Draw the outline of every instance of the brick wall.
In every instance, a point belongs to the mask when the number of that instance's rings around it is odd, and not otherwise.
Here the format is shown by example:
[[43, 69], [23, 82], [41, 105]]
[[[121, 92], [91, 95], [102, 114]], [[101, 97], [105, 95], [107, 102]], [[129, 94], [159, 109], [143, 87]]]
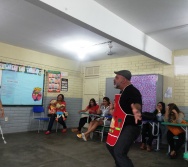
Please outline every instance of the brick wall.
[[[67, 127], [74, 127], [78, 125], [78, 121], [80, 116], [77, 111], [81, 109], [82, 103], [83, 80], [82, 79], [81, 66], [79, 62], [66, 59], [30, 50], [9, 45], [0, 42], [0, 61], [3, 62], [28, 66], [41, 68], [42, 69], [55, 71], [68, 72], [68, 76], [66, 77], [68, 80], [68, 92], [59, 92], [64, 94], [67, 105], [67, 109], [69, 112], [69, 116], [67, 120]], [[37, 122], [33, 120], [30, 128], [30, 121], [32, 117], [32, 107], [4, 107], [5, 113], [5, 117], [8, 117], [8, 121], [6, 123], [4, 118], [0, 118], [0, 123], [2, 126], [4, 133], [10, 133], [27, 131], [32, 130], [36, 130], [38, 126]], [[45, 108], [46, 108], [50, 100], [57, 97], [58, 93], [47, 93], [47, 77], [46, 75], [45, 82], [44, 99], [43, 103]]]
[[[104, 94], [105, 94], [106, 78], [113, 77], [115, 76], [114, 71], [122, 70], [123, 69], [127, 69], [131, 71], [133, 75], [146, 74], [159, 74], [163, 75], [163, 94], [164, 96], [166, 90], [168, 87], [172, 87], [173, 93], [172, 91], [172, 96], [171, 98], [167, 98], [163, 97], [163, 100], [166, 104], [174, 102], [178, 105], [186, 115], [186, 119], [188, 119], [188, 90], [188, 76], [175, 76], [174, 71], [174, 65], [167, 65], [146, 57], [144, 56], [139, 55], [132, 57], [120, 58], [108, 60], [97, 61], [84, 63], [83, 65], [83, 69], [82, 70], [86, 67], [93, 66], [98, 66], [100, 67], [99, 82], [99, 86], [100, 98], [101, 100]], [[173, 55], [176, 57], [177, 53]], [[188, 54], [188, 49], [186, 53]]]
[[[33, 51], [1, 43], [0, 44], [0, 61], [17, 64], [41, 68], [46, 70], [50, 70], [68, 72], [69, 76], [67, 78], [69, 81], [69, 88], [68, 92], [59, 92], [65, 94], [65, 99], [67, 103], [67, 109], [69, 112], [69, 116], [67, 120], [67, 127], [74, 127], [78, 125], [79, 117], [77, 111], [81, 109], [82, 104], [83, 84], [83, 79], [84, 67], [93, 66], [100, 66], [99, 83], [99, 88], [100, 102], [105, 92], [106, 78], [114, 77], [114, 71], [125, 69], [129, 69], [133, 75], [140, 74], [159, 74], [163, 75], [164, 82], [163, 85], [163, 95], [168, 87], [172, 87], [173, 91], [172, 98], [163, 98], [163, 101], [167, 104], [173, 102], [177, 104], [180, 108], [186, 115], [186, 119], [188, 119], [188, 79], [187, 75], [181, 76], [174, 76], [174, 65], [167, 65], [141, 55], [131, 57], [119, 58], [108, 60], [88, 62], [84, 62], [81, 67], [79, 62], [69, 60]], [[4, 132], [6, 133], [21, 132], [30, 130], [29, 126], [32, 113], [32, 107], [5, 107], [5, 114], [8, 118], [7, 122], [4, 121], [4, 119], [0, 119], [1, 124]], [[51, 98], [58, 96], [56, 93], [48, 93], [46, 88], [44, 94], [44, 106], [47, 106]], [[188, 55], [188, 50], [183, 51], [179, 51], [174, 52], [174, 56]], [[33, 122], [31, 130], [37, 129], [37, 124]], [[44, 86], [47, 87], [47, 81]]]
[[[6, 120], [2, 118], [1, 117], [0, 122], [4, 133], [10, 133], [21, 132], [37, 130], [38, 128], [38, 121], [31, 119], [33, 118], [32, 107], [4, 107], [5, 111], [5, 116], [8, 117], [8, 121], [4, 121]], [[69, 115], [66, 121], [66, 124], [68, 128], [77, 127], [80, 118], [80, 114], [78, 114], [78, 111], [82, 109], [82, 99], [80, 98], [66, 98], [65, 96], [65, 100], [67, 104], [67, 110], [69, 114]], [[46, 97], [44, 100], [45, 115], [46, 117], [48, 112], [47, 107], [51, 99], [56, 99], [56, 95], [55, 97]], [[46, 130], [48, 123], [45, 123], [44, 126], [44, 130]], [[53, 130], [55, 128], [56, 124], [56, 122], [54, 122]], [[41, 125], [43, 125], [43, 122], [41, 122]], [[40, 127], [43, 128], [43, 126]]]

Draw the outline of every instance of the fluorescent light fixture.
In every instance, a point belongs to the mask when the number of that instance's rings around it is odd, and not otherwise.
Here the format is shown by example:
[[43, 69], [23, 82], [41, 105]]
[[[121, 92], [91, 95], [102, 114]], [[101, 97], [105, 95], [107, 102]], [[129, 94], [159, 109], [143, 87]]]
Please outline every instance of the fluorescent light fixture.
[[84, 59], [84, 58], [88, 52], [89, 53], [91, 50], [90, 51], [92, 44], [91, 42], [79, 40], [79, 41], [68, 42], [64, 44], [63, 45], [63, 49], [68, 51], [70, 52], [74, 52], [79, 58], [80, 59]]
[[81, 41], [66, 42], [68, 43], [63, 44], [63, 48], [71, 51], [74, 49], [77, 49], [84, 48], [88, 47], [92, 45], [92, 43], [87, 41], [83, 41], [79, 40]]
[[86, 57], [86, 53], [84, 49], [85, 48], [81, 48], [77, 50], [77, 54], [79, 58], [80, 59], [84, 59], [85, 55]]
[[[83, 60], [87, 54], [87, 56], [88, 58], [88, 56], [92, 56], [97, 55], [94, 53], [96, 53], [101, 50], [102, 50], [105, 45], [102, 44], [109, 44], [109, 42], [110, 42], [111, 45], [111, 41], [110, 41], [100, 43], [94, 43], [93, 41], [93, 43], [86, 40], [79, 40], [71, 41], [64, 43], [61, 41], [59, 40], [54, 42], [54, 47], [58, 48], [59, 50], [63, 50], [67, 52], [71, 52], [77, 56], [79, 56], [77, 57], [81, 60]], [[108, 46], [111, 48], [112, 48], [112, 45]]]
[[80, 40], [78, 41], [68, 42], [64, 44], [62, 45], [64, 46], [62, 46], [64, 50], [66, 50], [70, 52], [74, 52], [79, 58], [80, 59], [84, 59], [85, 56], [90, 53], [93, 53], [100, 49], [96, 44], [96, 46], [92, 43], [88, 41], [84, 41]]

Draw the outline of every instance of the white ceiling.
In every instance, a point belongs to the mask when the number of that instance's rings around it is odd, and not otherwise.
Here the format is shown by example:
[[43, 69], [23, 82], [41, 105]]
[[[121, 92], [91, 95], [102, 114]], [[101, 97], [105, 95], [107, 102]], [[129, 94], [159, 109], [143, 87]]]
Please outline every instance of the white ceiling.
[[[83, 41], [88, 41], [91, 47], [87, 47], [90, 51], [87, 55], [85, 60], [88, 61], [106, 59], [125, 56], [135, 56], [137, 53], [114, 42], [112, 49], [113, 55], [106, 55], [109, 50], [107, 42], [110, 40], [84, 28], [70, 21], [58, 14], [47, 9], [41, 8], [41, 6], [36, 3], [33, 4], [25, 0], [0, 0], [0, 42], [2, 42], [21, 47], [26, 48], [53, 55], [75, 60], [78, 60], [77, 48], [66, 46], [72, 42], [76, 42], [77, 47]], [[188, 48], [187, 46], [188, 42], [188, 0], [182, 0], [180, 1], [174, 0], [103, 0], [94, 0], [109, 10], [134, 26], [171, 50], [175, 50]]]

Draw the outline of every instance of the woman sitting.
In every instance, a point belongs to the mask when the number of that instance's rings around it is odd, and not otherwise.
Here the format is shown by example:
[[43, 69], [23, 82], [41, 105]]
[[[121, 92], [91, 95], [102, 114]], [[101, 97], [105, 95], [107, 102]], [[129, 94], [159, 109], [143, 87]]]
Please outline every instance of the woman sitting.
[[[185, 132], [181, 127], [171, 126], [167, 126], [168, 130], [167, 135], [167, 139], [168, 143], [170, 146], [170, 150], [169, 157], [173, 159], [177, 157], [177, 152], [181, 147], [184, 144], [185, 140]], [[178, 107], [173, 103], [169, 103], [171, 104], [168, 104], [165, 115], [165, 122], [176, 123], [186, 123], [185, 119], [184, 121], [185, 116], [183, 112], [180, 111]], [[176, 139], [174, 139], [174, 136], [176, 136]], [[173, 141], [176, 140], [175, 142]]]
[[[47, 131], [44, 133], [47, 135], [51, 133], [51, 131], [53, 124], [55, 120], [63, 126], [62, 134], [63, 132], [64, 134], [67, 130], [67, 128], [65, 122], [65, 117], [64, 113], [66, 113], [66, 102], [64, 100], [64, 96], [63, 94], [59, 94], [57, 97], [57, 100], [52, 103], [54, 104], [51, 104], [51, 113], [47, 115], [51, 116], [50, 117], [50, 119]], [[58, 113], [62, 112], [62, 114], [60, 117], [59, 113], [57, 116], [57, 111]]]
[[[92, 98], [91, 100], [90, 98], [89, 104], [84, 110], [80, 110], [79, 113], [82, 112], [88, 112], [90, 114], [97, 114], [97, 111], [99, 107], [99, 104], [98, 106], [94, 98]], [[76, 132], [76, 133], [80, 134], [81, 132], [82, 127], [86, 124], [84, 123], [90, 123], [91, 121], [91, 116], [89, 116], [89, 119], [87, 116], [85, 117], [80, 118], [79, 125], [77, 128], [73, 129], [72, 128], [72, 132]]]
[[[155, 136], [152, 133], [152, 127], [149, 122], [145, 122], [144, 124], [143, 122], [142, 131], [142, 145], [141, 143], [140, 149], [144, 150], [145, 148], [149, 153], [152, 149], [152, 143]], [[165, 113], [165, 103], [161, 102], [159, 102], [156, 107], [156, 108], [153, 113], [155, 117], [156, 117], [158, 121], [163, 121], [163, 116]], [[146, 137], [148, 137], [148, 139], [146, 142]]]
[[[88, 141], [87, 140], [91, 132], [93, 132], [98, 126], [103, 125], [104, 125], [104, 118], [105, 116], [109, 116], [110, 114], [110, 99], [108, 97], [104, 97], [103, 99], [103, 103], [100, 105], [100, 109], [98, 109], [97, 114], [99, 114], [103, 117], [99, 118], [98, 118], [90, 122], [88, 129], [85, 133], [79, 134], [77, 134], [77, 137], [82, 138], [83, 138], [84, 141]], [[110, 120], [106, 120], [105, 125], [110, 125]]]

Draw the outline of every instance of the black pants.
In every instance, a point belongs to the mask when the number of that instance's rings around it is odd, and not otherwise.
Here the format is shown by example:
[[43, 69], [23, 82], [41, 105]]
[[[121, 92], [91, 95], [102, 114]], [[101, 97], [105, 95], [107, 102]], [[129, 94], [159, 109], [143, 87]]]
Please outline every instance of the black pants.
[[108, 149], [115, 161], [117, 167], [134, 167], [133, 163], [132, 162], [127, 155], [130, 148], [133, 143], [137, 138], [140, 134], [141, 127], [139, 126], [130, 125], [126, 125], [122, 130], [117, 142], [116, 143], [113, 147], [108, 145], [108, 144], [106, 145]]
[[[151, 127], [150, 123], [146, 123], [142, 125], [142, 143], [145, 143], [150, 146], [152, 145], [152, 140], [153, 142], [154, 137], [152, 133], [152, 125]], [[147, 144], [146, 141], [146, 137], [148, 137]]]
[[168, 130], [167, 135], [167, 139], [168, 143], [170, 146], [171, 152], [173, 150], [177, 152], [181, 147], [184, 143], [185, 141], [185, 133], [182, 133], [176, 136], [178, 136], [178, 139], [174, 139], [173, 137], [175, 136], [172, 132]]
[[[50, 116], [50, 121], [48, 127], [48, 129], [46, 130], [51, 131], [52, 127], [56, 117], [58, 116], [55, 114], [50, 114], [47, 116]], [[58, 117], [58, 123], [60, 123], [63, 127], [65, 130], [67, 128], [65, 122], [61, 116], [59, 119]]]
[[81, 131], [82, 127], [86, 124], [85, 123], [89, 122], [88, 123], [92, 122], [91, 121], [91, 117], [87, 118], [89, 117], [84, 117], [80, 118], [79, 124], [78, 131]]

